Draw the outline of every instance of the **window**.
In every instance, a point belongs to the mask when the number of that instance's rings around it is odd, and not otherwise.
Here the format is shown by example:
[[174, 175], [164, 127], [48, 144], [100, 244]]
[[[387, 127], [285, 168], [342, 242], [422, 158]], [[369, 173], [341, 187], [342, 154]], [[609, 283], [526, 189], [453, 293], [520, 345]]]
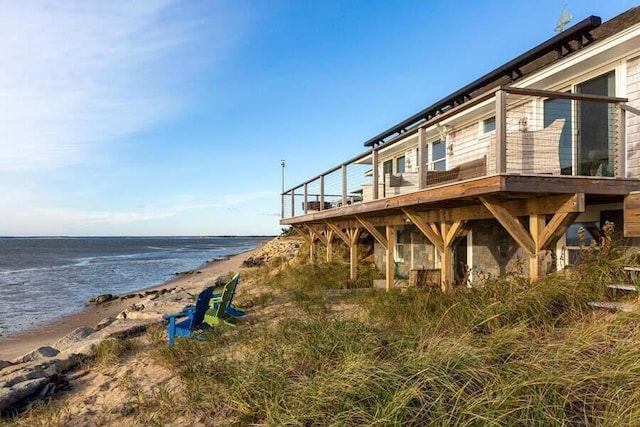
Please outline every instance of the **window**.
[[401, 156], [396, 159], [396, 173], [404, 173], [405, 171], [405, 160], [406, 160], [405, 156]]
[[384, 162], [383, 163], [383, 175], [392, 174], [393, 172], [393, 162], [392, 160], [388, 160]]
[[429, 164], [429, 170], [438, 171], [446, 171], [446, 145], [444, 141], [439, 141], [435, 142], [431, 145], [431, 161]]
[[488, 133], [494, 131], [496, 127], [495, 118], [496, 117], [492, 117], [482, 121], [482, 127], [483, 133]]

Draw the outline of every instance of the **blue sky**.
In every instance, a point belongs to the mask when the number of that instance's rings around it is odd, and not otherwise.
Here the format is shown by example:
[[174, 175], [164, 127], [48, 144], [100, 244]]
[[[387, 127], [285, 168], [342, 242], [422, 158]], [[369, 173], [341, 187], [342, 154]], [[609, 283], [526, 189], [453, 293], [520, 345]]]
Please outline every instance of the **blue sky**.
[[362, 152], [366, 140], [554, 35], [555, 24], [565, 2], [575, 24], [593, 13], [607, 20], [637, 4], [630, 0], [538, 1], [476, 1], [286, 0], [174, 1], [168, 0], [108, 1], [28, 1], [0, 3], [0, 54], [3, 59], [0, 86], [0, 235], [166, 235], [279, 234], [280, 159], [285, 159], [287, 189]]

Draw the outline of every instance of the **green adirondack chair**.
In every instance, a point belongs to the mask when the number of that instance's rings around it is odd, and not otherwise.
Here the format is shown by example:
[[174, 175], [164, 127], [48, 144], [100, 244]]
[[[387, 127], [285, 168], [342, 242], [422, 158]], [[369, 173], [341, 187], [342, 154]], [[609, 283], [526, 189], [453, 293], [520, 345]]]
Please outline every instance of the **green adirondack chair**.
[[[235, 294], [239, 280], [239, 273], [236, 273], [231, 280], [231, 281], [226, 284], [226, 286], [231, 286], [231, 295], [228, 302], [225, 307], [225, 312], [235, 318], [241, 317], [246, 314], [244, 310], [233, 304], [233, 298]], [[218, 292], [214, 292], [211, 300], [210, 301], [210, 307], [215, 308], [219, 301], [222, 297], [222, 291]]]
[[204, 322], [211, 326], [228, 326], [235, 327], [235, 325], [229, 321], [234, 317], [226, 311], [226, 307], [230, 304], [235, 288], [235, 284], [233, 284], [238, 282], [233, 280], [225, 285], [221, 293], [213, 296], [210, 301], [210, 307], [206, 312], [204, 316]]

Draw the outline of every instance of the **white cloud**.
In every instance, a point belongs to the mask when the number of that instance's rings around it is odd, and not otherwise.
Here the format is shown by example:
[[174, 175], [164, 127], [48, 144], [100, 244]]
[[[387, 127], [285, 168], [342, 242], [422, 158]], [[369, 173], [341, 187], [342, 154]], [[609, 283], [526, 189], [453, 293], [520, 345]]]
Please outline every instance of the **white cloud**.
[[[181, 50], [203, 32], [202, 17], [183, 12], [190, 4], [169, 0], [121, 1], [64, 1], [52, 2], [24, 0], [0, 3], [0, 54], [2, 58], [2, 71], [0, 75], [0, 171], [42, 169], [60, 167], [80, 161], [89, 156], [94, 145], [143, 130], [176, 113], [183, 102], [177, 80], [185, 76], [184, 63], [192, 52]], [[220, 28], [217, 40], [207, 40], [207, 45], [220, 49], [227, 43], [225, 29], [231, 22], [217, 23]]]
[[[236, 208], [240, 205], [255, 203], [261, 204], [265, 201], [275, 200], [277, 194], [269, 191], [242, 194], [218, 194], [205, 199], [196, 195], [184, 195], [175, 197], [163, 196], [157, 198], [164, 200], [174, 199], [161, 204], [137, 207], [133, 209], [92, 210], [88, 209], [61, 207], [47, 207], [39, 206], [46, 195], [38, 194], [35, 189], [25, 192], [12, 188], [0, 186], [0, 194], [10, 202], [0, 205], [0, 235], [63, 235], [90, 234], [118, 234], [125, 230], [130, 234], [166, 234], [162, 220], [173, 219], [178, 223], [187, 223], [186, 217], [199, 211], [208, 217], [214, 213]], [[225, 233], [223, 225], [219, 233]]]

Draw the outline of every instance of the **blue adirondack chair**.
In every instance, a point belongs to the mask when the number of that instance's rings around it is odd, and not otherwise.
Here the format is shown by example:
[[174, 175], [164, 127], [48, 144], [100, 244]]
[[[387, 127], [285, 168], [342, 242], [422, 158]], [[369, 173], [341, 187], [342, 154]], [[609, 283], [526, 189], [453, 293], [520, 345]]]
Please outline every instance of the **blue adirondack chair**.
[[[233, 300], [239, 280], [239, 273], [236, 273], [231, 280], [231, 281], [226, 284], [225, 287], [230, 286], [230, 296], [225, 308], [226, 313], [236, 318], [244, 316], [246, 313], [241, 309], [233, 304]], [[223, 291], [219, 292], [214, 292], [210, 304], [210, 308], [217, 308], [217, 305], [222, 298]]]
[[[183, 336], [187, 337], [191, 335], [193, 331], [203, 328], [203, 320], [213, 293], [213, 287], [207, 287], [199, 294], [194, 307], [185, 307], [180, 313], [166, 314], [162, 317], [169, 320], [169, 324], [167, 328], [169, 345], [173, 346], [176, 336]], [[187, 316], [187, 318], [177, 323], [176, 318]]]

